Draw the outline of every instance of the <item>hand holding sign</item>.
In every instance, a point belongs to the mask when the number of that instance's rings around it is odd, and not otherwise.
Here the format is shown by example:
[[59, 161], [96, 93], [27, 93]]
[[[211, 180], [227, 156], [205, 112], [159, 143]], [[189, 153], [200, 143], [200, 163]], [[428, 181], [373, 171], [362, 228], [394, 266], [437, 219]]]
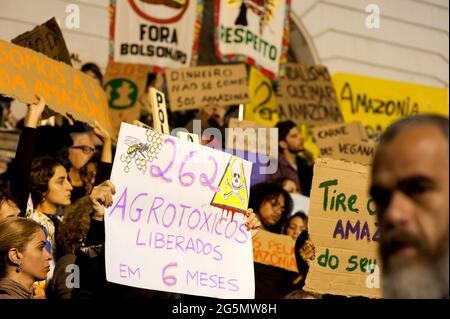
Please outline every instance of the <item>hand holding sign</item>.
[[37, 94], [38, 102], [38, 103], [33, 104], [29, 104], [28, 107], [27, 113], [24, 121], [24, 125], [25, 127], [36, 128], [44, 110], [46, 105], [46, 102], [43, 96], [39, 94], [38, 96]]

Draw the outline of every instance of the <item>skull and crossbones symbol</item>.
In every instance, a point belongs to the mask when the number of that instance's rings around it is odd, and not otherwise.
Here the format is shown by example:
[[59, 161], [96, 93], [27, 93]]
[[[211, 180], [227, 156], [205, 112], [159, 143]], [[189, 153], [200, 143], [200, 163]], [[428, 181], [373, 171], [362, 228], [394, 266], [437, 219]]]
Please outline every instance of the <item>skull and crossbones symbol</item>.
[[231, 185], [229, 179], [226, 179], [225, 182], [230, 188], [230, 192], [226, 193], [224, 193], [224, 199], [227, 200], [229, 196], [233, 195], [233, 194], [237, 196], [240, 200], [242, 205], [245, 203], [245, 199], [239, 193], [241, 189], [245, 188], [244, 182], [244, 178], [241, 178], [242, 174], [240, 162], [239, 160], [235, 160], [231, 168]]

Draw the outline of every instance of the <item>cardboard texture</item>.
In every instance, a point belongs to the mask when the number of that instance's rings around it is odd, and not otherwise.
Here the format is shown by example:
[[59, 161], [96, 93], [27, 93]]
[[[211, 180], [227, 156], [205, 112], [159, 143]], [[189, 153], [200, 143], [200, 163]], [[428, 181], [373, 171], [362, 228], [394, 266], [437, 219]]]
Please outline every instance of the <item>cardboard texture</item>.
[[22, 34], [11, 40], [11, 42], [17, 45], [28, 48], [38, 52], [42, 53], [51, 58], [58, 61], [63, 62], [71, 66], [72, 66], [70, 55], [63, 37], [63, 35], [55, 18], [53, 17], [42, 25], [38, 25], [33, 29]]
[[40, 53], [0, 40], [0, 93], [18, 100], [27, 104], [35, 103], [39, 100], [35, 95], [39, 93], [43, 95], [50, 109], [70, 119], [75, 119], [92, 125], [96, 119], [111, 135], [114, 140], [106, 94], [100, 86], [89, 76], [63, 63], [51, 59]]
[[294, 272], [298, 272], [294, 251], [295, 247], [295, 241], [290, 236], [272, 233], [261, 229], [253, 238], [253, 254], [254, 262], [285, 269]]
[[[331, 294], [349, 296], [364, 296], [372, 298], [381, 298], [382, 294], [381, 285], [380, 260], [378, 254], [378, 242], [379, 234], [376, 220], [375, 205], [368, 196], [370, 166], [329, 159], [318, 158], [315, 163], [310, 205], [308, 227], [310, 238], [316, 249], [316, 259], [312, 262], [308, 273], [304, 290], [324, 294]], [[367, 269], [368, 265], [372, 265], [371, 268]]]
[[374, 142], [368, 142], [369, 138], [361, 122], [351, 122], [353, 123], [333, 125], [319, 126], [312, 129], [315, 141], [319, 149], [319, 157], [327, 157], [342, 160], [351, 161], [366, 165], [371, 165], [376, 145]]
[[147, 98], [145, 90], [146, 89], [147, 77], [150, 71], [150, 67], [146, 65], [118, 63], [111, 61], [108, 64], [104, 78], [104, 88], [107, 95], [110, 109], [111, 119], [114, 130], [117, 136], [122, 122], [126, 122], [131, 124], [134, 120], [139, 120], [142, 108], [144, 108]]
[[226, 106], [245, 103], [249, 102], [249, 92], [247, 82], [247, 72], [244, 64], [238, 64], [236, 65], [227, 65], [205, 66], [192, 68], [172, 69], [166, 70], [166, 78], [170, 100], [170, 107], [171, 111], [179, 111], [193, 109], [197, 109], [209, 104], [214, 104], [222, 106]]
[[[229, 129], [227, 129], [226, 148], [232, 150], [238, 150], [251, 152], [257, 154], [263, 154], [270, 155], [270, 147], [276, 148], [278, 144], [278, 134], [271, 134], [271, 128], [265, 126], [251, 121], [240, 121], [237, 119], [231, 118], [228, 125]], [[232, 129], [239, 128], [243, 130], [241, 133]], [[265, 133], [258, 130], [260, 128], [266, 129]], [[272, 132], [276, 132], [276, 129], [272, 128]], [[264, 137], [264, 140], [260, 141], [260, 137]]]
[[342, 123], [343, 119], [330, 75], [326, 67], [321, 65], [305, 65], [289, 63], [287, 67], [286, 77], [281, 80], [279, 86], [277, 94], [277, 100], [280, 106], [279, 113], [280, 120], [291, 120], [298, 124], [323, 125], [333, 123]]

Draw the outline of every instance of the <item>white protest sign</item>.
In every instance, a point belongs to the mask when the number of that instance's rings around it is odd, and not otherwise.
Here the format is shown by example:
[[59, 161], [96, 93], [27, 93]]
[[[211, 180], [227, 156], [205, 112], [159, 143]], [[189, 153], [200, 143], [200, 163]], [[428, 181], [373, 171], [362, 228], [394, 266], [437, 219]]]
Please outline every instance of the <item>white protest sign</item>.
[[254, 298], [254, 272], [251, 234], [245, 228], [245, 215], [240, 213], [247, 211], [252, 163], [229, 154], [140, 127], [122, 123], [111, 178], [116, 187], [113, 206], [105, 213], [105, 227], [106, 275], [108, 281], [135, 287], [219, 298]]

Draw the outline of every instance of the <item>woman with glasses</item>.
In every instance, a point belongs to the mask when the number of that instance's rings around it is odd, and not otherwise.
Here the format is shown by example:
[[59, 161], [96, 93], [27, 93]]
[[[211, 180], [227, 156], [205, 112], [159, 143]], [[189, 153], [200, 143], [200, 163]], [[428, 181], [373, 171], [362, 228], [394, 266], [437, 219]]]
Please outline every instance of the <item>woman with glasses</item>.
[[[291, 197], [281, 186], [274, 183], [261, 183], [253, 186], [250, 191], [249, 207], [253, 208], [257, 217], [261, 223], [261, 229], [267, 231], [278, 234], [282, 234], [283, 227], [293, 208], [293, 203]], [[255, 279], [255, 299], [280, 299], [290, 292], [294, 289], [291, 284], [297, 274], [283, 269], [258, 263], [254, 263]]]

